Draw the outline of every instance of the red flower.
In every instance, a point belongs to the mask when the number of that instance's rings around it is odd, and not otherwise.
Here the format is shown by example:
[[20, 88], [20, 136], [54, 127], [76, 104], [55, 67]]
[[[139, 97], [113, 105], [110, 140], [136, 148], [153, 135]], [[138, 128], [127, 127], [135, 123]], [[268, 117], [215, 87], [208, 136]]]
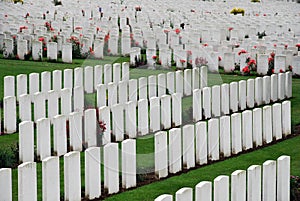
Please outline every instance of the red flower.
[[266, 16], [266, 14], [263, 14], [263, 16]]
[[277, 47], [277, 45], [275, 44], [272, 46]]
[[183, 59], [180, 59], [181, 64], [182, 63], [185, 63], [187, 61]]
[[255, 50], [257, 47], [255, 44], [254, 46]]
[[16, 39], [16, 35], [13, 35], [12, 38], [15, 39]]
[[250, 70], [248, 66], [246, 66], [241, 70], [245, 73], [250, 73]]
[[187, 53], [188, 55], [192, 55], [192, 51], [188, 50]]
[[268, 59], [268, 63], [272, 62], [274, 59], [273, 57], [269, 57]]
[[209, 45], [206, 43], [202, 45], [205, 47], [207, 47]]
[[218, 61], [221, 61], [222, 60], [221, 56], [218, 56]]
[[39, 41], [43, 42], [45, 40], [43, 39], [45, 38], [41, 37], [40, 36]]
[[269, 55], [273, 58], [275, 57], [275, 53], [273, 52]]
[[96, 30], [99, 31], [100, 29], [100, 27], [97, 27]]
[[81, 30], [83, 28], [79, 26], [78, 26], [74, 28], [76, 29], [74, 30]]
[[274, 73], [274, 69], [272, 69], [272, 73]]
[[284, 46], [286, 50], [288, 46], [288, 45], [289, 44], [285, 44]]
[[47, 51], [47, 48], [45, 46], [43, 50], [46, 51]]
[[246, 53], [247, 53], [247, 51], [243, 49], [239, 51], [238, 54], [239, 55]]
[[297, 45], [296, 43], [296, 47], [300, 48], [300, 43], [298, 43]]
[[105, 39], [104, 39], [106, 43], [110, 38], [110, 35], [108, 34], [106, 36], [105, 34]]
[[291, 72], [292, 70], [294, 68], [290, 65], [289, 64], [288, 68]]
[[255, 16], [259, 16], [259, 14], [255, 14]]
[[92, 47], [89, 47], [89, 51], [92, 52], [93, 52], [93, 51]]
[[176, 34], [179, 34], [180, 33], [180, 29], [178, 28], [176, 28], [175, 31]]
[[82, 43], [79, 45], [82, 47], [85, 45]]
[[253, 64], [254, 65], [256, 65], [256, 61], [253, 59], [251, 59], [248, 63], [249, 66]]
[[78, 35], [81, 37], [84, 35], [82, 34]]
[[233, 30], [233, 27], [229, 27], [228, 29], [229, 31]]
[[153, 59], [155, 59], [153, 60], [157, 59], [157, 56], [155, 55], [153, 55], [152, 58]]
[[54, 28], [52, 27], [50, 27], [50, 31], [54, 31]]
[[109, 49], [106, 51], [109, 53], [112, 51]]
[[137, 42], [135, 42], [135, 45], [138, 46], [140, 44]]
[[279, 71], [280, 73], [284, 73], [284, 72], [281, 68]]
[[7, 13], [6, 15], [5, 13], [4, 17], [8, 17]]
[[170, 31], [168, 30], [164, 30], [164, 33], [168, 33]]

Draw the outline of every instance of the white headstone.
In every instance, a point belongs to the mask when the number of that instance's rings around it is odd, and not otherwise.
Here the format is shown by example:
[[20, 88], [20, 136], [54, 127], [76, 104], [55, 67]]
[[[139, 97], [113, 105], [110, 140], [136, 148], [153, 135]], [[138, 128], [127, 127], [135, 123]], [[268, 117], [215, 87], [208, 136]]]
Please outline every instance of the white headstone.
[[43, 200], [51, 201], [52, 200], [59, 200], [60, 198], [60, 176], [59, 161], [59, 157], [48, 157], [42, 160], [42, 190]]
[[242, 136], [243, 150], [247, 150], [253, 147], [253, 134], [252, 111], [247, 110], [243, 112], [242, 113]]
[[137, 94], [138, 90], [137, 85], [137, 80], [135, 79], [130, 79], [128, 83], [128, 97], [129, 101], [133, 101], [135, 104], [137, 100]]
[[214, 201], [229, 201], [229, 178], [230, 177], [221, 175], [221, 176], [216, 177], [214, 180], [214, 190], [213, 195]]
[[174, 72], [169, 72], [168, 71], [166, 80], [167, 84], [167, 89], [169, 94], [173, 94], [175, 91], [175, 87], [174, 82], [175, 84], [174, 76]]
[[248, 79], [247, 82], [247, 107], [249, 108], [253, 108], [254, 106], [254, 99], [255, 95], [254, 88], [254, 79]]
[[276, 102], [278, 99], [278, 76], [276, 74], [272, 74], [274, 75], [271, 75], [271, 100], [272, 102]]
[[51, 150], [50, 125], [50, 119], [44, 118], [37, 120], [37, 132], [36, 130], [37, 136], [37, 155], [38, 159], [43, 160], [48, 157], [51, 156]]
[[40, 91], [39, 88], [39, 74], [37, 73], [30, 73], [29, 76], [29, 94], [30, 94], [32, 98], [32, 102], [34, 102], [34, 94]]
[[242, 151], [242, 140], [241, 133], [242, 135], [241, 122], [241, 115], [240, 113], [236, 113], [231, 115], [231, 137], [232, 153], [235, 154], [236, 154]]
[[192, 201], [193, 197], [193, 192], [192, 188], [184, 187], [186, 188], [182, 188], [177, 191], [175, 195], [176, 197], [176, 201]]
[[123, 106], [119, 104], [118, 104], [111, 106], [112, 118], [112, 133], [115, 138], [116, 141], [123, 141], [124, 139], [124, 113]]
[[246, 108], [246, 104], [247, 98], [246, 100], [247, 92], [247, 82], [244, 80], [240, 80], [242, 81], [239, 81], [238, 91], [239, 97], [239, 109], [241, 110], [245, 110]]
[[190, 96], [192, 93], [192, 70], [190, 69], [185, 69], [184, 72], [184, 95], [186, 96]]
[[11, 169], [9, 168], [1, 168], [0, 171], [0, 200], [11, 201], [12, 201], [12, 176]]
[[[48, 118], [50, 118], [52, 122], [53, 120], [53, 119], [57, 114], [58, 116], [59, 110], [59, 101], [58, 92], [53, 90], [50, 90], [48, 93], [48, 100], [47, 104], [48, 108]], [[39, 108], [34, 108], [37, 109]]]
[[46, 96], [46, 98], [48, 98], [47, 94], [49, 90], [50, 92], [51, 88], [51, 72], [47, 71], [45, 71], [41, 73], [41, 90]]
[[127, 189], [136, 186], [136, 141], [133, 139], [127, 139], [122, 142], [122, 186]]
[[63, 87], [66, 88], [72, 89], [73, 87], [73, 70], [71, 69], [64, 69], [63, 74], [64, 79], [64, 83]]
[[104, 67], [104, 84], [108, 84], [108, 83], [112, 82], [112, 65], [110, 64], [105, 64]]
[[24, 94], [27, 94], [27, 75], [23, 74], [19, 74], [18, 76], [17, 74], [17, 98], [19, 101], [20, 96]]
[[[149, 103], [150, 101], [150, 132], [155, 132], [159, 130], [160, 130], [161, 122], [160, 113], [161, 109], [160, 104], [160, 98], [156, 97], [151, 97]], [[162, 111], [162, 115], [163, 113], [165, 111]], [[171, 121], [171, 116], [170, 119]], [[130, 110], [129, 112], [131, 112]]]
[[280, 156], [277, 160], [277, 200], [284, 200], [289, 201], [290, 199], [290, 156]]
[[24, 94], [19, 97], [19, 117], [21, 121], [31, 121], [31, 99], [30, 95], [26, 94]]
[[138, 101], [138, 135], [145, 135], [149, 132], [148, 125], [148, 101], [144, 99]]
[[14, 96], [15, 96], [15, 77], [13, 76], [5, 76], [4, 79], [4, 93], [3, 97]]
[[282, 133], [284, 137], [285, 137], [291, 134], [291, 102], [289, 101], [285, 101], [283, 102], [282, 103], [282, 118], [281, 116], [282, 122]]
[[172, 195], [164, 194], [162, 195], [161, 195], [154, 200], [155, 201], [173, 201], [173, 196]]
[[270, 78], [271, 80], [270, 76], [264, 76], [263, 79], [263, 87], [262, 92], [263, 98], [262, 102], [263, 100], [263, 104], [268, 104], [270, 103], [271, 89], [271, 82]]
[[119, 156], [118, 151], [119, 153], [118, 144], [116, 143], [109, 143], [104, 146], [104, 188], [108, 189], [108, 194], [112, 194], [118, 192], [119, 190]]
[[[136, 103], [132, 101], [130, 101], [126, 103], [125, 110], [125, 134], [130, 138], [136, 138], [137, 134], [136, 116]], [[151, 120], [151, 101], [150, 103], [150, 122]]]
[[282, 116], [281, 111], [282, 113], [282, 108], [280, 103], [276, 103], [272, 105], [272, 120], [273, 138], [275, 138], [275, 140], [278, 140], [282, 138]]
[[58, 92], [59, 94], [59, 98], [60, 96], [60, 92], [62, 88], [62, 71], [60, 70], [54, 70], [52, 73], [52, 83], [53, 87], [52, 88], [53, 90]]
[[34, 133], [33, 122], [29, 121], [25, 121], [19, 124], [19, 160], [22, 162], [33, 162], [34, 160]]
[[143, 99], [147, 99], [148, 95], [147, 97], [147, 78], [143, 77], [140, 77], [138, 81], [139, 82], [138, 85], [138, 94], [139, 100]]
[[61, 115], [56, 115], [53, 120], [54, 140], [54, 149], [55, 155], [60, 156], [65, 154], [66, 152], [67, 154], [67, 145], [66, 126], [66, 120], [65, 116]]
[[211, 91], [211, 100], [212, 104], [211, 108], [212, 112], [212, 117], [219, 117], [221, 114], [221, 104], [220, 100], [221, 96], [220, 98], [221, 94], [220, 96], [221, 91], [220, 90], [220, 86], [218, 85], [214, 85], [216, 86], [212, 86]]
[[203, 103], [202, 101], [203, 112], [204, 118], [207, 119], [211, 118], [211, 88], [209, 87], [204, 87], [202, 90], [203, 95], [202, 93]]
[[242, 170], [235, 170], [231, 175], [231, 201], [245, 201], [246, 199], [246, 171]]
[[250, 201], [261, 201], [261, 166], [257, 165], [251, 165], [247, 170], [247, 200]]
[[36, 163], [34, 162], [25, 162], [18, 166], [18, 200], [21, 201], [29, 201], [29, 200], [33, 201], [37, 201], [37, 182], [36, 167]]
[[169, 171], [170, 173], [174, 173], [178, 172], [182, 170], [182, 160], [181, 155], [182, 157], [181, 144], [181, 129], [179, 128], [174, 128], [170, 130], [169, 131], [169, 150], [168, 148], [169, 154]]
[[183, 168], [188, 169], [195, 167], [195, 144], [194, 140], [195, 136], [194, 125], [186, 125], [182, 127], [182, 133], [183, 131], [182, 137], [183, 135], [182, 142], [182, 146], [183, 164]]
[[221, 113], [222, 115], [226, 115], [229, 114], [229, 104], [230, 106], [229, 101], [229, 84], [226, 83], [221, 85]]
[[224, 116], [220, 117], [220, 157], [229, 157], [231, 154], [231, 135], [230, 120], [230, 116]]
[[88, 147], [92, 147], [97, 146], [97, 124], [96, 113], [96, 109], [88, 109], [84, 111], [84, 141], [86, 146]]
[[278, 76], [278, 99], [281, 100], [285, 99], [285, 82], [286, 84], [285, 79], [285, 73], [279, 73]]
[[101, 84], [103, 84], [103, 66], [101, 65], [96, 65], [94, 68], [94, 90], [96, 90], [98, 85]]
[[3, 101], [4, 111], [4, 133], [6, 133], [10, 134], [16, 132], [16, 117], [17, 119], [16, 112], [16, 100], [15, 96], [6, 96], [8, 97], [4, 97]]
[[263, 139], [262, 135], [263, 131], [262, 111], [262, 109], [260, 108], [255, 108], [253, 111], [253, 141], [253, 145], [254, 147], [261, 146], [263, 142], [262, 139]]
[[264, 106], [263, 109], [263, 143], [269, 143], [273, 140], [272, 129], [272, 110], [271, 106]]
[[263, 169], [262, 194], [262, 200], [267, 201], [271, 201], [276, 200], [276, 161], [270, 160], [269, 160], [263, 163]]
[[291, 98], [292, 96], [292, 72], [286, 72], [285, 75], [285, 97], [287, 98]]
[[93, 67], [89, 66], [86, 66], [84, 69], [84, 88], [86, 93], [93, 93], [94, 88], [93, 83], [94, 83], [93, 78], [94, 77], [93, 72]]
[[181, 71], [176, 71], [175, 75], [176, 85], [175, 84], [176, 88], [176, 93], [181, 93], [183, 95], [184, 90], [183, 89], [184, 81], [183, 76], [183, 72]]
[[219, 160], [219, 144], [220, 146], [219, 139], [219, 119], [217, 119], [213, 118], [215, 119], [210, 119], [208, 122], [208, 159], [213, 161], [218, 160]]
[[160, 73], [157, 77], [157, 83], [158, 87], [157, 96], [160, 97], [161, 97], [161, 96], [166, 94], [166, 74], [161, 73], [161, 75]]
[[80, 87], [84, 86], [83, 85], [83, 68], [79, 67], [78, 67], [74, 69], [74, 88], [79, 86]]
[[199, 183], [198, 183], [195, 188], [195, 200], [198, 201], [212, 201], [212, 183], [207, 181], [203, 181]]
[[238, 86], [237, 82], [231, 82], [230, 85], [230, 99], [229, 97], [230, 103], [230, 108], [231, 112], [237, 112], [238, 110]]
[[169, 95], [163, 95], [161, 98], [161, 108], [160, 106], [161, 114], [161, 124], [163, 129], [167, 129], [171, 128], [171, 96]]
[[79, 87], [75, 87], [73, 93], [73, 100], [74, 112], [80, 112], [82, 113], [84, 109], [84, 90], [82, 86], [77, 86]]
[[182, 113], [181, 115], [182, 109], [182, 95], [179, 93], [175, 93], [171, 95], [172, 101], [172, 126], [178, 126], [182, 124]]
[[148, 77], [148, 96], [149, 98], [156, 97], [157, 97], [157, 85], [156, 76], [154, 75], [152, 75]]

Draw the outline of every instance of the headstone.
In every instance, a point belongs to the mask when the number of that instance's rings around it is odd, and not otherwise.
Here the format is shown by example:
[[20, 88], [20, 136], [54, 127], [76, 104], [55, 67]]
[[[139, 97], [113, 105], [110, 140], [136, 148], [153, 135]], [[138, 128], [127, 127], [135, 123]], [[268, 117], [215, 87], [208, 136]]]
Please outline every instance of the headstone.
[[212, 117], [219, 117], [221, 114], [221, 102], [220, 98], [221, 94], [220, 96], [221, 91], [220, 90], [220, 86], [218, 85], [214, 85], [216, 86], [212, 86], [211, 91], [212, 95], [211, 93], [211, 100], [212, 104], [211, 108], [212, 112]]
[[119, 104], [118, 104], [111, 106], [112, 118], [112, 133], [115, 138], [116, 141], [123, 141], [124, 139], [124, 116], [123, 111], [124, 113], [123, 106]]
[[263, 109], [263, 144], [271, 142], [273, 137], [272, 133], [272, 110], [271, 106], [264, 106]]
[[202, 118], [202, 101], [201, 90], [199, 89], [194, 89], [193, 92], [193, 121], [196, 122], [201, 120]]
[[[150, 98], [150, 131], [151, 132], [155, 132], [160, 130], [161, 123], [160, 110], [161, 112], [160, 102], [160, 98], [156, 97], [154, 97]], [[164, 112], [165, 111], [162, 111], [162, 115]], [[171, 121], [171, 116], [170, 119]]]
[[40, 41], [33, 41], [32, 44], [32, 59], [35, 61], [42, 60], [42, 42]]
[[290, 156], [280, 156], [277, 160], [277, 200], [290, 200]]
[[19, 117], [21, 121], [31, 121], [31, 99], [30, 95], [26, 94], [24, 94], [19, 97]]
[[11, 201], [12, 201], [12, 175], [11, 168], [1, 168], [0, 171], [0, 200]]
[[172, 126], [178, 126], [182, 124], [182, 95], [179, 93], [175, 93], [171, 95], [172, 103]]
[[77, 87], [82, 87], [83, 85], [83, 68], [79, 67], [78, 67], [74, 69], [74, 88]]
[[156, 97], [157, 97], [157, 85], [156, 76], [154, 75], [152, 75], [148, 77], [148, 96], [149, 98]]
[[190, 69], [185, 69], [184, 72], [184, 95], [186, 96], [190, 96], [192, 93], [192, 70]]
[[136, 186], [136, 141], [132, 139], [127, 139], [122, 142], [122, 186], [127, 189]]
[[206, 88], [208, 84], [207, 80], [208, 82], [207, 74], [207, 70], [208, 72], [207, 66], [202, 66], [200, 69], [200, 86], [202, 90], [205, 86]]
[[[36, 130], [37, 136], [37, 156], [38, 160], [43, 160], [48, 157], [51, 156], [51, 147], [50, 128], [50, 119], [44, 118], [37, 120], [37, 132]], [[33, 133], [32, 134], [33, 136]]]
[[5, 76], [4, 79], [4, 93], [3, 97], [4, 97], [13, 96], [11, 97], [15, 96], [15, 77], [13, 76]]
[[100, 197], [101, 193], [101, 165], [100, 152], [100, 148], [98, 147], [91, 147], [85, 150], [85, 196], [89, 199], [94, 199]]
[[30, 93], [32, 100], [31, 98], [32, 102], [34, 102], [34, 94], [40, 91], [39, 88], [39, 74], [37, 73], [30, 73], [29, 76], [29, 95]]
[[54, 155], [61, 156], [67, 153], [67, 145], [66, 126], [66, 120], [65, 116], [61, 115], [56, 115], [53, 120], [54, 140]]
[[281, 111], [282, 113], [282, 108], [280, 103], [276, 103], [272, 105], [272, 124], [273, 134], [273, 138], [275, 138], [275, 140], [278, 140], [282, 138], [282, 116]]
[[237, 154], [242, 151], [242, 138], [241, 120], [241, 115], [240, 113], [236, 113], [231, 115], [231, 136], [232, 154]]
[[128, 82], [130, 77], [129, 67], [129, 63], [127, 62], [123, 62], [122, 65], [122, 73], [121, 80]]
[[248, 79], [247, 82], [247, 108], [253, 108], [254, 106], [254, 99], [255, 95], [254, 88], [254, 79]]
[[161, 98], [161, 108], [160, 106], [161, 114], [161, 124], [163, 129], [167, 129], [171, 128], [171, 96], [169, 95], [163, 95]]
[[238, 91], [239, 97], [239, 109], [243, 111], [244, 110], [246, 109], [246, 103], [247, 99], [246, 101], [247, 91], [247, 82], [244, 80], [240, 80], [242, 81], [239, 81]]
[[269, 66], [268, 61], [268, 55], [264, 54], [258, 54], [257, 63], [257, 73], [260, 75], [266, 75], [268, 71]]
[[65, 88], [61, 90], [61, 114], [66, 116], [68, 118], [70, 114], [72, 111], [72, 93], [71, 89], [67, 88]]
[[167, 85], [167, 91], [170, 95], [171, 94], [175, 93], [175, 87], [174, 82], [175, 84], [174, 76], [174, 72], [168, 72], [167, 75], [166, 79]]
[[175, 195], [176, 199], [176, 201], [192, 201], [193, 197], [193, 192], [192, 188], [184, 187], [186, 188], [182, 188], [177, 191]]
[[21, 161], [21, 163], [26, 162], [34, 162], [34, 133], [33, 122], [29, 121], [25, 121], [19, 124], [19, 161]]
[[126, 102], [128, 102], [128, 89], [127, 82], [125, 81], [120, 81], [118, 85], [118, 100], [119, 104], [120, 104], [124, 107]]
[[73, 87], [73, 70], [71, 69], [64, 69], [63, 73], [64, 79], [64, 83], [63, 87], [65, 88], [72, 89]]
[[[136, 106], [135, 102], [131, 101], [130, 101], [126, 103], [125, 108], [125, 134], [130, 138], [136, 138], [137, 134], [136, 117]], [[150, 117], [151, 115], [151, 108], [150, 110]], [[151, 107], [151, 101], [150, 103], [150, 109]], [[151, 116], [150, 119], [151, 121]], [[151, 126], [150, 127], [151, 129]]]
[[256, 201], [261, 200], [261, 166], [257, 165], [251, 165], [247, 170], [247, 200], [252, 201]]
[[204, 87], [202, 90], [203, 101], [202, 104], [203, 102], [202, 108], [203, 106], [203, 114], [205, 119], [207, 119], [211, 118], [211, 88], [209, 87]]
[[168, 136], [166, 131], [159, 131], [161, 132], [157, 132], [154, 136], [154, 140], [155, 162], [155, 173], [158, 177], [159, 178], [163, 178], [167, 176], [168, 176]]
[[88, 109], [84, 111], [84, 140], [86, 147], [92, 147], [97, 146], [97, 124], [96, 113], [96, 109]]
[[73, 103], [74, 109], [73, 107], [74, 112], [80, 112], [82, 113], [84, 109], [84, 90], [82, 86], [77, 86], [79, 87], [75, 87], [73, 93]]
[[262, 109], [260, 108], [255, 108], [253, 111], [253, 141], [253, 145], [254, 147], [261, 146], [263, 142], [262, 140], [263, 138], [263, 128], [262, 113]]
[[162, 195], [161, 195], [154, 200], [155, 201], [173, 201], [173, 196], [172, 195], [164, 194]]
[[42, 92], [38, 92], [34, 94], [34, 119], [35, 123], [38, 119], [42, 118], [45, 118], [46, 117], [46, 113], [45, 98], [44, 94]]
[[108, 190], [108, 194], [112, 194], [118, 192], [119, 190], [119, 156], [118, 151], [119, 153], [118, 144], [116, 143], [109, 143], [105, 145], [103, 149], [104, 149], [104, 188]]
[[128, 83], [128, 97], [129, 101], [132, 101], [137, 104], [136, 101], [137, 103], [137, 94], [138, 90], [137, 85], [137, 80], [135, 79], [130, 79]]
[[27, 48], [28, 50], [27, 40], [18, 40], [17, 43], [17, 54], [20, 60], [24, 60], [25, 58], [25, 56], [28, 52]]
[[224, 115], [225, 115], [229, 114], [229, 84], [226, 83], [221, 85], [221, 114]]
[[286, 61], [286, 56], [282, 55], [275, 55], [274, 62], [274, 73], [279, 73], [281, 71], [285, 71]]
[[138, 81], [138, 98], [139, 96], [138, 100], [145, 99], [147, 99], [148, 95], [147, 97], [147, 79], [144, 77], [140, 77]]
[[214, 190], [213, 195], [214, 201], [229, 201], [229, 177], [224, 175], [223, 175], [216, 177], [214, 180]]
[[181, 93], [183, 96], [184, 92], [183, 94], [184, 90], [183, 89], [184, 81], [183, 76], [183, 72], [178, 70], [177, 72], [176, 70], [175, 76], [176, 74], [175, 78], [176, 82], [175, 87], [176, 85], [176, 93]]
[[45, 71], [41, 73], [41, 90], [45, 95], [45, 96], [48, 100], [48, 93], [47, 95], [48, 91], [52, 90], [51, 89], [51, 72], [47, 71]]
[[94, 68], [94, 90], [97, 90], [97, 86], [101, 84], [103, 84], [103, 66], [101, 65], [96, 65]]
[[47, 59], [50, 61], [57, 61], [57, 43], [55, 42], [48, 42], [47, 45]]
[[17, 74], [17, 100], [19, 100], [20, 96], [24, 94], [27, 94], [27, 75], [23, 74], [19, 74], [18, 76]]
[[285, 137], [291, 134], [291, 102], [289, 101], [286, 101], [282, 102], [282, 118], [281, 116], [282, 122], [282, 135]]
[[181, 144], [181, 129], [179, 128], [171, 128], [173, 129], [169, 130], [169, 150], [168, 148], [169, 154], [169, 172], [172, 173], [176, 173], [182, 170], [182, 162], [181, 155], [182, 157]]
[[144, 135], [148, 134], [149, 131], [148, 126], [148, 101], [144, 99], [138, 101], [138, 135]]
[[246, 199], [246, 171], [242, 170], [235, 170], [231, 175], [231, 201], [245, 201]]
[[62, 88], [62, 71], [60, 70], [54, 70], [52, 73], [52, 82], [53, 86], [52, 88], [53, 90], [58, 92], [60, 98], [60, 92]]
[[219, 139], [219, 119], [213, 118], [215, 119], [210, 119], [208, 122], [208, 159], [212, 161], [219, 160], [219, 144], [220, 146]]
[[104, 67], [104, 84], [108, 84], [108, 83], [112, 82], [112, 65], [110, 64], [105, 64]]
[[229, 52], [225, 52], [227, 53], [224, 53], [224, 70], [226, 73], [230, 73], [234, 68], [234, 53]]
[[20, 164], [18, 167], [18, 200], [21, 201], [25, 201], [29, 200], [33, 201], [37, 201], [37, 184], [36, 167], [36, 163], [34, 162], [27, 162]]
[[80, 152], [75, 151], [71, 151], [64, 155], [64, 199], [67, 200], [81, 200], [81, 179], [80, 156]]
[[82, 151], [82, 136], [83, 132], [82, 123], [82, 114], [79, 112], [72, 112], [74, 113], [70, 113], [69, 120], [69, 129], [70, 143], [70, 147], [71, 151]]
[[279, 73], [278, 76], [278, 99], [281, 100], [285, 99], [285, 82], [286, 84], [285, 79], [285, 73]]
[[102, 134], [102, 144], [104, 145], [110, 142], [111, 142], [111, 118], [110, 111], [109, 107], [104, 106], [99, 108], [99, 121], [101, 121], [105, 124], [106, 128], [104, 132]]
[[237, 112], [238, 110], [238, 86], [237, 82], [231, 82], [230, 85], [230, 99], [229, 97], [230, 103], [230, 110], [233, 114], [233, 112]]
[[203, 121], [202, 121], [195, 123], [196, 137], [196, 163], [201, 165], [206, 164], [208, 159], [207, 158], [208, 154], [207, 152], [208, 148], [207, 131], [207, 123]]
[[10, 134], [16, 132], [16, 117], [17, 119], [16, 112], [16, 100], [15, 96], [6, 96], [8, 97], [4, 97], [3, 101], [4, 111], [4, 115], [3, 113], [4, 119], [4, 133]]
[[243, 150], [247, 150], [252, 148], [253, 146], [253, 134], [252, 111], [247, 110], [243, 112], [242, 113], [242, 136]]
[[263, 163], [263, 168], [262, 187], [262, 199], [265, 201], [277, 200], [276, 199], [276, 161], [270, 160], [269, 160]]
[[166, 75], [162, 73], [158, 75], [157, 78], [157, 83], [158, 87], [157, 96], [160, 97], [161, 97], [161, 96], [166, 94]]
[[[59, 101], [58, 92], [54, 91], [55, 90], [50, 90], [48, 93], [48, 100], [47, 104], [48, 108], [48, 119], [49, 117], [52, 122], [53, 120], [53, 119], [57, 114], [58, 116], [59, 110]], [[39, 108], [34, 108], [37, 109]]]
[[285, 75], [285, 97], [287, 98], [291, 98], [292, 96], [292, 72], [286, 72]]
[[65, 63], [72, 63], [72, 44], [70, 43], [65, 43], [63, 44], [62, 45], [62, 62]]
[[198, 201], [210, 201], [212, 200], [211, 196], [212, 198], [212, 183], [207, 181], [201, 181], [203, 182], [198, 183], [195, 188], [195, 200]]
[[94, 83], [93, 78], [94, 77], [93, 74], [93, 67], [89, 66], [86, 66], [84, 69], [84, 86], [85, 92], [91, 94], [89, 93], [93, 93], [94, 88], [93, 83]]
[[200, 89], [200, 69], [198, 68], [193, 68], [192, 71], [192, 84], [193, 82], [192, 86], [192, 90], [199, 89]]
[[230, 116], [224, 116], [220, 117], [220, 157], [229, 157], [231, 154], [231, 135], [230, 120]]
[[182, 145], [183, 163], [183, 168], [188, 169], [195, 167], [195, 153], [194, 138], [195, 136], [194, 125], [186, 125], [182, 127], [182, 132], [183, 132], [182, 136], [183, 136], [182, 141]]
[[59, 157], [48, 157], [42, 160], [42, 190], [43, 200], [48, 200], [46, 201], [55, 200], [59, 200], [60, 198], [60, 176], [59, 161]]
[[272, 74], [274, 75], [271, 75], [271, 102], [276, 102], [278, 99], [278, 76], [276, 74]]
[[263, 100], [263, 104], [268, 104], [270, 103], [271, 89], [271, 83], [270, 78], [271, 80], [270, 76], [264, 76], [263, 79], [263, 87], [262, 92], [263, 98], [262, 102]]
[[119, 83], [119, 82], [121, 79], [121, 64], [119, 63], [114, 63], [113, 66], [113, 82], [115, 83]]

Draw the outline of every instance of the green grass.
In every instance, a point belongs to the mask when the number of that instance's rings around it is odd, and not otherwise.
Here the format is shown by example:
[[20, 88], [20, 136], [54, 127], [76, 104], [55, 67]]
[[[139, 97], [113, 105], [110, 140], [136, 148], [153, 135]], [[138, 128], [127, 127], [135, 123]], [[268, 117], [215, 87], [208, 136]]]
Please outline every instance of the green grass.
[[[105, 200], [154, 200], [159, 194], [168, 193], [174, 194], [180, 188], [186, 186], [194, 187], [199, 182], [205, 180], [211, 181], [217, 176], [222, 174], [229, 175], [234, 171], [238, 169], [245, 169], [254, 164], [260, 164], [269, 159], [275, 160], [282, 154], [290, 155], [292, 159], [291, 168], [292, 175], [300, 175], [300, 136], [289, 139], [271, 146], [220, 162], [181, 174], [180, 176], [174, 177], [150, 184], [142, 187], [109, 197]], [[17, 75], [22, 73], [27, 74], [34, 72], [52, 71], [58, 69], [73, 68], [83, 66], [93, 66], [99, 64], [128, 61], [128, 58], [106, 57], [105, 60], [74, 60], [73, 64], [38, 62], [7, 60], [0, 59], [0, 86], [3, 86], [3, 81], [3, 77], [7, 75]], [[137, 138], [137, 173], [141, 174], [146, 172], [153, 171], [154, 167], [154, 141], [153, 134]], [[300, 123], [300, 99], [298, 91], [300, 90], [300, 79], [293, 79], [293, 98], [291, 99], [292, 105], [292, 127]], [[208, 86], [252, 78], [256, 78], [253, 76], [242, 76], [218, 74], [208, 74]], [[146, 77], [150, 75], [156, 75], [160, 73], [166, 73], [172, 70], [157, 70], [137, 69], [130, 69], [130, 79], [136, 79], [140, 77]], [[183, 116], [183, 120], [191, 121], [190, 110], [192, 103], [192, 97], [184, 97], [182, 101]], [[7, 146], [18, 141], [18, 133], [0, 136], [0, 147]], [[17, 169], [13, 169], [13, 200], [17, 200]], [[41, 200], [41, 163], [37, 163], [38, 187], [38, 200]], [[95, 94], [90, 94], [85, 96], [85, 106], [91, 106], [95, 105]], [[63, 195], [63, 158], [60, 159], [61, 181], [61, 195]], [[84, 187], [84, 168], [81, 169], [82, 177], [82, 187]], [[81, 153], [82, 168], [84, 164], [84, 153]], [[3, 98], [3, 87], [0, 90], [0, 97]]]

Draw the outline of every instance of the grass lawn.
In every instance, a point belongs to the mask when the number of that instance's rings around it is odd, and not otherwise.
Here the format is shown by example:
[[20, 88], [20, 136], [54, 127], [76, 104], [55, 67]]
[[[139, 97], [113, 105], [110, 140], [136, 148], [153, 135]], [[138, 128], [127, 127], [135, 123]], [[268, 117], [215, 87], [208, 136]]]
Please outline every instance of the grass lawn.
[[[169, 178], [119, 194], [108, 197], [106, 200], [154, 200], [159, 194], [168, 193], [174, 194], [180, 187], [193, 187], [199, 182], [205, 180], [211, 181], [217, 176], [222, 174], [229, 175], [234, 171], [238, 169], [245, 169], [254, 164], [260, 164], [269, 159], [275, 160], [282, 154], [290, 155], [292, 159], [291, 168], [291, 174], [296, 175], [300, 175], [300, 135], [299, 136], [283, 141], [271, 146], [219, 162], [198, 169], [183, 173], [179, 176]], [[3, 81], [3, 77], [7, 75], [17, 75], [22, 73], [26, 74], [34, 72], [52, 71], [56, 69], [60, 69], [73, 68], [83, 66], [91, 66], [108, 63], [128, 61], [128, 58], [120, 57], [106, 57], [105, 60], [74, 60], [73, 64], [39, 62], [8, 60], [0, 59], [0, 86], [3, 86]], [[138, 173], [149, 171], [154, 169], [154, 140], [152, 134], [137, 139], [137, 159]], [[296, 92], [300, 90], [300, 79], [293, 79], [293, 98], [291, 99], [292, 105], [292, 127], [300, 123], [300, 95]], [[253, 77], [220, 74], [208, 74], [208, 84], [211, 86], [216, 84], [229, 83], [229, 82], [243, 80]], [[137, 78], [162, 73], [166, 73], [171, 70], [162, 70], [130, 69], [130, 78]], [[192, 104], [192, 97], [186, 97], [182, 100], [183, 116], [183, 120], [190, 121], [189, 110]], [[18, 141], [18, 133], [0, 136], [0, 148]], [[17, 200], [17, 169], [13, 169], [13, 200]], [[41, 200], [41, 163], [37, 163], [38, 187], [38, 200]], [[93, 105], [95, 102], [95, 94], [85, 96], [88, 105]], [[63, 195], [63, 159], [60, 160], [61, 168], [61, 195]], [[82, 168], [82, 187], [84, 187], [84, 169]], [[3, 98], [3, 87], [0, 87], [0, 97]], [[82, 166], [84, 163], [84, 154], [81, 152]]]

